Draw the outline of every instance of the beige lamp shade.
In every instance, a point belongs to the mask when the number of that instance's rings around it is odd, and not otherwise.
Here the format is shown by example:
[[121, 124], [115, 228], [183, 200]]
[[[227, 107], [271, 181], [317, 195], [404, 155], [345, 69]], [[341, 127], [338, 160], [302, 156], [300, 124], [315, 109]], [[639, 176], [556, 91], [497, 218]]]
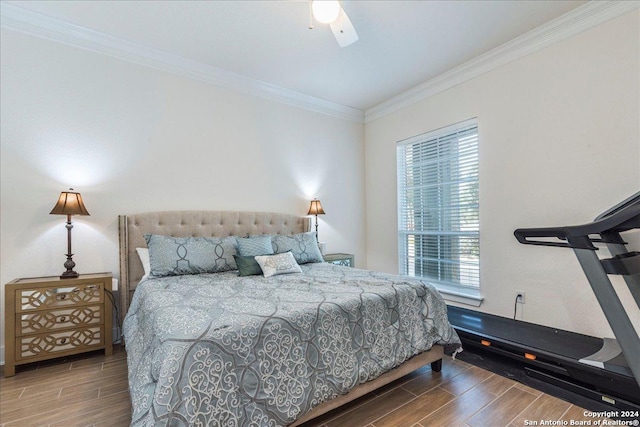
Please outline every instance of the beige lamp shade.
[[68, 191], [62, 191], [56, 204], [50, 213], [50, 214], [71, 215], [90, 215], [85, 206], [82, 197], [80, 193], [74, 191], [71, 187]]
[[307, 215], [320, 215], [325, 214], [325, 213], [319, 200], [315, 199], [313, 199], [310, 204], [310, 207], [308, 212]]

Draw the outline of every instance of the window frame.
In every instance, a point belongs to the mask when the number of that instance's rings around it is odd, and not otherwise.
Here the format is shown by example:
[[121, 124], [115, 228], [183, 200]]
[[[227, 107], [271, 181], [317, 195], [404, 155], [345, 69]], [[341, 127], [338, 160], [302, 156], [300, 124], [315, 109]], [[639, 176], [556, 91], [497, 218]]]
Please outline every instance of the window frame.
[[[405, 139], [397, 142], [396, 146], [397, 176], [397, 185], [398, 267], [400, 275], [409, 275], [408, 268], [410, 258], [407, 241], [409, 234], [432, 235], [442, 237], [449, 232], [441, 229], [428, 231], [412, 229], [408, 226], [403, 226], [404, 214], [409, 207], [409, 202], [405, 206], [407, 188], [406, 183], [408, 175], [406, 165], [407, 156], [406, 147], [415, 146], [424, 143], [427, 148], [430, 142], [437, 144], [440, 139], [454, 138], [455, 134], [475, 128], [475, 166], [477, 173], [474, 182], [478, 192], [475, 214], [477, 215], [477, 228], [471, 231], [470, 237], [477, 240], [477, 263], [469, 264], [477, 268], [477, 286], [471, 286], [421, 275], [410, 276], [424, 279], [435, 286], [442, 293], [446, 300], [479, 306], [483, 299], [480, 293], [480, 248], [479, 193], [480, 179], [479, 175], [480, 159], [479, 155], [480, 143], [479, 125], [477, 117]], [[436, 261], [431, 260], [432, 264], [439, 266], [446, 264], [455, 265], [448, 262], [449, 258], [440, 258], [439, 254]], [[442, 182], [438, 178], [437, 182], [422, 183], [411, 187], [411, 189], [428, 185], [435, 186], [442, 186]], [[450, 155], [438, 155], [433, 158], [439, 161], [439, 165], [445, 164]], [[463, 262], [458, 262], [458, 277], [461, 273]], [[426, 244], [427, 249], [441, 244]], [[454, 234], [459, 237], [464, 234], [470, 234], [465, 232]], [[462, 224], [459, 217], [456, 224]], [[457, 157], [453, 160], [458, 161], [461, 157]], [[455, 224], [454, 219], [449, 222]], [[424, 265], [429, 262], [423, 260]], [[459, 245], [460, 239], [451, 239], [457, 240]], [[416, 250], [418, 245], [413, 245]], [[419, 249], [424, 252], [424, 247]]]

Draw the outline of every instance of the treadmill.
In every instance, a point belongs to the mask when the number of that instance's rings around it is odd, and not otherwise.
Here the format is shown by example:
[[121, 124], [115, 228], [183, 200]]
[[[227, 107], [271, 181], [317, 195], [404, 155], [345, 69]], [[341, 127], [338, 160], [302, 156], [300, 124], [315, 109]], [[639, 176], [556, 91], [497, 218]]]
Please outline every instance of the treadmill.
[[[622, 275], [637, 306], [640, 311], [640, 252], [627, 250], [627, 244], [620, 233], [640, 229], [640, 191], [632, 196], [597, 216], [593, 222], [582, 225], [558, 227], [517, 229], [514, 233], [518, 241], [523, 244], [568, 248], [573, 250], [616, 338], [599, 338], [450, 306], [448, 310], [450, 321], [466, 345], [480, 346], [490, 351], [520, 360], [525, 363], [525, 371], [532, 376], [589, 397], [594, 398], [620, 409], [640, 409], [640, 324], [634, 327], [608, 276], [613, 275]], [[605, 246], [611, 256], [606, 258], [598, 256], [603, 252], [596, 245]]]

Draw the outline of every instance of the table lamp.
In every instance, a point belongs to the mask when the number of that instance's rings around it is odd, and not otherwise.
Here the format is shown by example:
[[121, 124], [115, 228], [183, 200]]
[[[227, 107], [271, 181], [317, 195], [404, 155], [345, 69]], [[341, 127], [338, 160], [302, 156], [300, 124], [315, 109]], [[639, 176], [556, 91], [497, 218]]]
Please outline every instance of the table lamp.
[[67, 270], [59, 277], [63, 279], [68, 278], [75, 278], [79, 276], [77, 272], [73, 270], [76, 264], [72, 259], [71, 238], [71, 231], [73, 227], [71, 220], [71, 215], [90, 215], [84, 204], [80, 193], [74, 191], [72, 187], [67, 191], [62, 191], [56, 204], [50, 213], [51, 214], [67, 215], [67, 220], [66, 224], [67, 232], [67, 259], [64, 266]]
[[325, 213], [319, 200], [315, 199], [314, 198], [311, 202], [309, 210], [307, 214], [308, 215], [315, 215], [315, 224], [316, 236], [318, 242], [318, 215], [322, 215], [325, 214]]

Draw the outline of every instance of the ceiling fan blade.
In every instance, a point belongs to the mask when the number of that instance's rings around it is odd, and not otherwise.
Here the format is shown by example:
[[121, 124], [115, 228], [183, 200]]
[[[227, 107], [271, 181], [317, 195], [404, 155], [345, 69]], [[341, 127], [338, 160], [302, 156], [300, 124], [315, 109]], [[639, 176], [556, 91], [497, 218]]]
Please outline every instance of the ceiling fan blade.
[[338, 43], [341, 47], [345, 47], [357, 41], [358, 40], [358, 36], [352, 24], [345, 11], [341, 8], [340, 14], [337, 20], [329, 24], [335, 37]]

